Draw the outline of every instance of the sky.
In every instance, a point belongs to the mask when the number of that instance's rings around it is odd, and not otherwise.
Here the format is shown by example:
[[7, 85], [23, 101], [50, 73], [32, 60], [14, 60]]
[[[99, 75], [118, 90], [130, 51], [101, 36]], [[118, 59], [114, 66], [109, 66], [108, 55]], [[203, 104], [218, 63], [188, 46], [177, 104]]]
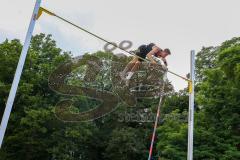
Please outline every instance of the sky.
[[[133, 47], [129, 50], [135, 50], [139, 45], [153, 42], [162, 48], [170, 48], [172, 55], [167, 58], [170, 70], [184, 76], [190, 71], [190, 50], [200, 51], [203, 46], [215, 46], [220, 45], [223, 41], [240, 36], [240, 22], [239, 18], [240, 14], [240, 0], [150, 0], [146, 1], [134, 0], [100, 0], [43, 0], [41, 6], [48, 9], [61, 16], [97, 34], [110, 41], [119, 43], [124, 40], [129, 40], [133, 42]], [[36, 24], [33, 35], [41, 33], [51, 34], [56, 41], [58, 46], [65, 51], [71, 51], [74, 56], [78, 56], [88, 52], [94, 52], [99, 50], [103, 50], [105, 43], [61, 21], [54, 17], [43, 14]], [[35, 3], [35, 0], [0, 0], [0, 44], [7, 38], [11, 40], [17, 38], [23, 43]], [[179, 90], [185, 88], [188, 84], [183, 80], [168, 73], [168, 77], [174, 86], [175, 90]], [[124, 53], [119, 50], [115, 50], [114, 53]]]

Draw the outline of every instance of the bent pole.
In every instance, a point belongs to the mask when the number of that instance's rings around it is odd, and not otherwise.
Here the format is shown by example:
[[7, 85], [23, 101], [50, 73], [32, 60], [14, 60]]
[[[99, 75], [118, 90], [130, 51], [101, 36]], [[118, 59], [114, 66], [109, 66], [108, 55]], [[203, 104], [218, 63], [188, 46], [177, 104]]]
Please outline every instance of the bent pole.
[[2, 119], [0, 129], [0, 148], [1, 148], [6, 129], [10, 115], [15, 97], [18, 86], [22, 72], [24, 64], [26, 59], [27, 53], [30, 43], [35, 24], [40, 6], [42, 0], [36, 0], [35, 5], [31, 19], [28, 29], [25, 39], [24, 45], [22, 49], [21, 53], [17, 67], [14, 77], [13, 81], [8, 98], [5, 109]]
[[194, 89], [195, 71], [195, 51], [193, 50], [191, 51], [190, 60], [190, 78], [191, 82], [189, 86], [189, 88], [191, 88], [189, 92], [189, 103], [188, 120], [188, 145], [187, 160], [193, 160], [193, 138], [194, 120]]

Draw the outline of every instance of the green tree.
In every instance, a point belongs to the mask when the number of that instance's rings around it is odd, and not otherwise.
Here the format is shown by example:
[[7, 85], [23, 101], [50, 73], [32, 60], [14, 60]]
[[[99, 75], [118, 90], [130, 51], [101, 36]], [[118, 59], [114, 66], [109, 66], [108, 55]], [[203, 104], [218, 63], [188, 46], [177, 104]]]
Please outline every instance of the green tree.
[[105, 157], [108, 159], [122, 160], [139, 159], [144, 160], [142, 159], [147, 159], [147, 153], [145, 144], [144, 139], [141, 134], [140, 129], [133, 128], [127, 127], [123, 127], [125, 128], [117, 129], [113, 130], [112, 134], [110, 135], [110, 139], [109, 139], [105, 154]]

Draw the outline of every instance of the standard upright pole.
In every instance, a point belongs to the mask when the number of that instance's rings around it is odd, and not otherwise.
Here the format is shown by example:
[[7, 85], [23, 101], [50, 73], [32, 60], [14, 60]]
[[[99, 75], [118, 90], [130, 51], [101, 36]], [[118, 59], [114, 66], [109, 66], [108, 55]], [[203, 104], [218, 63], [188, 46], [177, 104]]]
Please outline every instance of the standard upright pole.
[[6, 105], [4, 113], [2, 119], [0, 129], [0, 148], [1, 148], [3, 140], [8, 122], [12, 108], [16, 93], [20, 79], [25, 61], [30, 43], [36, 20], [40, 6], [42, 0], [36, 0], [35, 5], [31, 19], [28, 29], [25, 39], [24, 45], [22, 49], [22, 50], [17, 67], [13, 81], [11, 88]]
[[193, 160], [193, 138], [194, 120], [194, 88], [195, 70], [195, 51], [193, 50], [191, 51], [190, 60], [190, 79], [191, 81], [189, 87], [191, 87], [191, 89], [189, 89], [189, 104], [188, 121], [188, 151], [187, 160]]

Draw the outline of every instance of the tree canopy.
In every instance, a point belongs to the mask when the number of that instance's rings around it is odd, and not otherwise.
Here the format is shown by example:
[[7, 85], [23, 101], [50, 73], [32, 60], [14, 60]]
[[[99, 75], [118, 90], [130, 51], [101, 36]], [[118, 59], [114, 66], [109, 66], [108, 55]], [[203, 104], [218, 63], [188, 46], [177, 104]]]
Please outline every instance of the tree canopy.
[[[56, 43], [50, 35], [39, 34], [32, 38], [31, 43], [11, 115], [3, 145], [0, 151], [0, 160], [44, 160], [48, 159], [57, 160], [131, 160], [135, 159], [142, 160], [147, 159], [150, 144], [153, 122], [129, 121], [120, 121], [121, 116], [127, 114], [131, 99], [125, 103], [120, 103], [111, 113], [89, 122], [64, 122], [56, 116], [56, 105], [60, 101], [66, 100], [66, 97], [74, 101], [69, 111], [73, 115], [94, 108], [99, 102], [88, 97], [59, 94], [53, 90], [49, 84], [49, 78], [58, 67], [67, 62], [72, 58], [71, 52], [67, 52], [57, 47]], [[234, 38], [224, 42], [219, 46], [203, 47], [196, 57], [196, 90], [194, 136], [194, 159], [240, 160], [240, 131], [240, 106], [240, 38]], [[163, 160], [185, 160], [187, 156], [187, 128], [188, 94], [187, 89], [176, 92], [171, 88], [171, 84], [169, 81], [169, 88], [164, 91], [168, 93], [165, 97], [161, 110], [160, 124], [157, 130], [157, 137], [154, 146], [154, 160], [159, 157]], [[83, 85], [88, 87], [96, 85], [100, 89], [117, 93], [124, 100], [126, 91], [111, 85], [109, 75], [113, 74], [108, 72], [107, 60], [113, 60], [124, 63], [128, 61], [128, 57], [118, 57], [112, 53], [100, 52], [91, 54], [87, 53], [82, 56], [86, 59], [80, 67], [70, 66], [75, 68], [66, 83], [74, 88]], [[18, 39], [6, 40], [0, 44], [0, 116], [2, 116], [21, 51], [22, 45]], [[132, 112], [127, 115], [137, 114], [141, 117], [146, 112], [155, 116], [157, 100], [142, 99], [140, 105], [149, 107], [137, 112]], [[106, 63], [88, 63], [90, 57], [96, 57], [104, 59]], [[94, 69], [94, 65], [102, 65], [102, 70], [87, 70], [86, 65], [90, 66]], [[83, 72], [92, 76], [82, 77]], [[134, 110], [139, 108], [130, 108]], [[93, 62], [97, 62], [96, 58]]]

